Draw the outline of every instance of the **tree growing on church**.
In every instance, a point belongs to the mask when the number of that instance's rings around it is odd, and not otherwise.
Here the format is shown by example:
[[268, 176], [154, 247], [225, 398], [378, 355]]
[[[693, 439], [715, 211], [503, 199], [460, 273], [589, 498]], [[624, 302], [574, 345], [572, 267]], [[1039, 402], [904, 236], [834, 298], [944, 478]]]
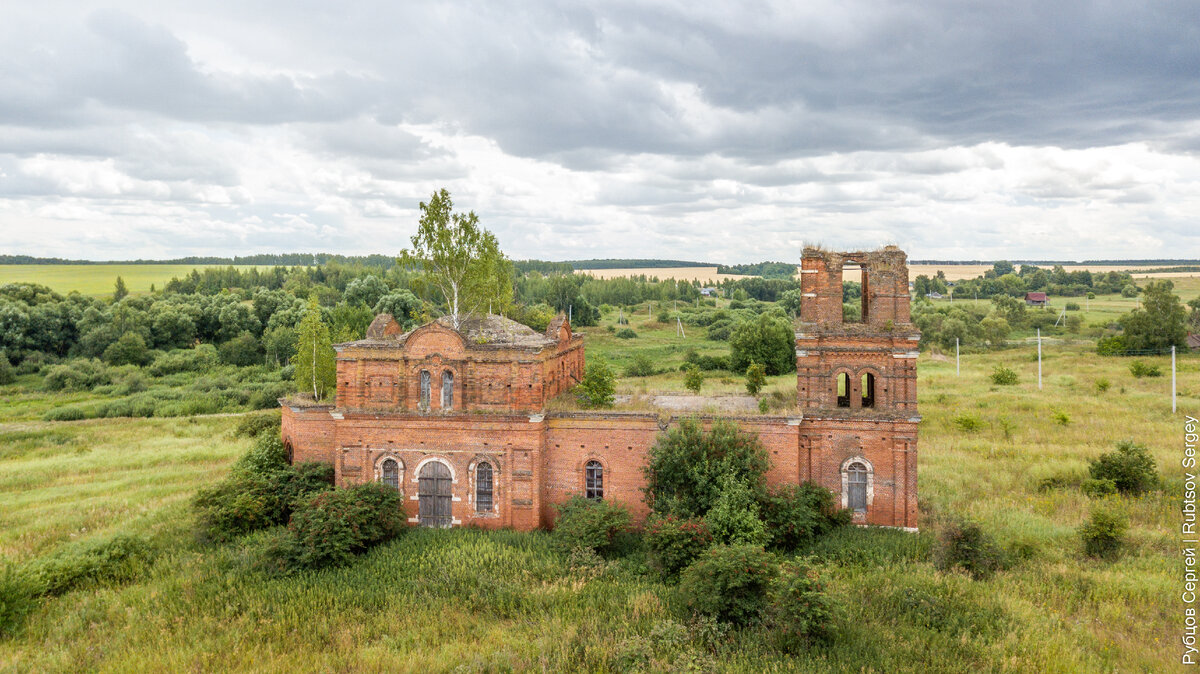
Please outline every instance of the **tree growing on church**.
[[336, 370], [335, 353], [331, 344], [329, 329], [322, 321], [320, 307], [314, 294], [310, 299], [305, 313], [297, 328], [298, 336], [295, 355], [290, 359], [295, 368], [294, 380], [300, 388], [311, 391], [315, 400], [319, 401], [326, 397], [336, 386]]
[[419, 271], [415, 283], [420, 289], [434, 291], [442, 296], [455, 329], [460, 329], [462, 315], [484, 311], [499, 313], [510, 305], [513, 297], [512, 264], [500, 250], [495, 235], [480, 226], [475, 212], [454, 213], [451, 197], [447, 190], [442, 189], [433, 194], [429, 202], [419, 204], [422, 214], [416, 234], [411, 238], [412, 248], [401, 251], [399, 265]]

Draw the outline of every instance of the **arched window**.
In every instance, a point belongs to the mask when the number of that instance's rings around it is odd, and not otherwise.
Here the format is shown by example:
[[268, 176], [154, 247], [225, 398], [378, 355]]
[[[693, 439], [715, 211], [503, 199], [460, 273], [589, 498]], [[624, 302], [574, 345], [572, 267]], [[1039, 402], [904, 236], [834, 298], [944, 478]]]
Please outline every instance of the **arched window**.
[[850, 379], [848, 373], [839, 373], [836, 378], [837, 407], [850, 407]]
[[388, 457], [381, 463], [381, 474], [380, 481], [387, 486], [398, 490], [400, 485], [399, 470], [399, 465], [397, 461]]
[[487, 462], [480, 462], [476, 468], [476, 512], [491, 512], [493, 508], [493, 470], [491, 464]]
[[868, 484], [869, 480], [867, 467], [860, 462], [854, 462], [846, 468], [847, 478], [848, 507], [855, 512], [866, 512], [868, 500]]
[[875, 387], [875, 378], [873, 374], [869, 373], [864, 373], [861, 379], [861, 407], [866, 408], [873, 407], [875, 399], [874, 393]]
[[448, 370], [443, 373], [442, 385], [441, 405], [443, 409], [452, 409], [453, 405], [454, 391], [454, 374]]
[[589, 499], [599, 500], [604, 498], [603, 475], [603, 467], [601, 463], [593, 460], [588, 462], [585, 467], [585, 496]]
[[420, 407], [428, 409], [430, 402], [430, 394], [431, 378], [430, 373], [426, 370], [422, 370], [420, 373]]

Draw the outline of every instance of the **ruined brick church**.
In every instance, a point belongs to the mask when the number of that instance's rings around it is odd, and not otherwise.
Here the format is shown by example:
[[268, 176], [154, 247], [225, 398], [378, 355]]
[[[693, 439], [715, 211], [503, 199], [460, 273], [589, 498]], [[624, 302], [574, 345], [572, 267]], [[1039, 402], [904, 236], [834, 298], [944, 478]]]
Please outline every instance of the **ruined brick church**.
[[[510, 527], [525, 530], [552, 525], [556, 506], [575, 494], [615, 501], [628, 507], [639, 520], [649, 513], [643, 499], [643, 464], [659, 433], [679, 420], [644, 411], [547, 411], [547, 401], [578, 383], [584, 371], [584, 340], [561, 315], [542, 334], [504, 317], [463, 318], [458, 327], [446, 316], [405, 333], [388, 314], [374, 320], [363, 340], [337, 345], [337, 394], [333, 405], [283, 400], [282, 437], [293, 460], [332, 463], [338, 486], [377, 481], [402, 491], [409, 523], [431, 526]], [[859, 523], [916, 529], [917, 525], [917, 428], [916, 362], [919, 333], [910, 320], [906, 255], [891, 245], [879, 251], [838, 253], [805, 248], [801, 269], [802, 308], [796, 330], [797, 408], [784, 416], [721, 416], [758, 437], [770, 457], [769, 484], [813, 482], [831, 490]], [[861, 322], [843, 321], [843, 270], [858, 267], [862, 275]]]

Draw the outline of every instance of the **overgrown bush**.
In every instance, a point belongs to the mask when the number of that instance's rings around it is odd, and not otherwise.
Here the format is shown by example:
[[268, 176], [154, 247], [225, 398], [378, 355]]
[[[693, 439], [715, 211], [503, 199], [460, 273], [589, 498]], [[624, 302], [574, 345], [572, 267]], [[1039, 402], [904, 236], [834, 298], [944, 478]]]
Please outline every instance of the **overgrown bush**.
[[575, 388], [575, 393], [580, 403], [587, 407], [613, 407], [615, 396], [615, 377], [611, 369], [603, 359], [597, 358], [592, 360], [587, 364], [583, 379]]
[[0, 385], [5, 385], [13, 383], [16, 378], [16, 374], [15, 370], [9, 361], [7, 356], [4, 351], [0, 350]]
[[747, 393], [752, 396], [756, 396], [759, 392], [766, 384], [765, 367], [759, 363], [751, 363], [747, 368], [745, 374], [745, 385]]
[[682, 517], [702, 517], [716, 504], [728, 476], [747, 485], [758, 498], [765, 493], [765, 473], [769, 464], [768, 457], [756, 435], [744, 433], [733, 423], [716, 421], [708, 432], [695, 420], [684, 420], [678, 426], [660, 434], [650, 452], [644, 471], [646, 478], [646, 502], [654, 512]]
[[154, 362], [148, 367], [148, 371], [152, 376], [159, 377], [182, 372], [206, 372], [216, 365], [218, 361], [218, 354], [216, 348], [209, 344], [202, 344], [192, 349], [179, 349], [164, 353], [158, 356]]
[[1117, 494], [1118, 492], [1115, 482], [1110, 479], [1087, 479], [1081, 482], [1080, 487], [1081, 492], [1090, 498], [1102, 498], [1108, 496]]
[[962, 413], [955, 416], [952, 420], [955, 426], [961, 430], [968, 433], [976, 432], [983, 428], [983, 421], [977, 416], [967, 413]]
[[797, 652], [813, 644], [829, 641], [838, 615], [834, 601], [827, 595], [814, 570], [797, 561], [788, 561], [781, 564], [777, 575], [771, 583], [764, 615], [766, 624], [777, 645], [786, 652]]
[[140, 334], [133, 332], [126, 332], [103, 351], [102, 357], [105, 362], [113, 366], [126, 365], [144, 366], [154, 359], [144, 339]]
[[794, 330], [789, 320], [784, 317], [771, 313], [759, 314], [757, 319], [741, 322], [734, 330], [729, 339], [731, 349], [730, 364], [733, 371], [744, 371], [752, 363], [762, 363], [768, 375], [778, 375], [794, 371], [796, 366]]
[[375, 545], [395, 537], [405, 528], [405, 517], [402, 509], [400, 491], [382, 484], [374, 482], [340, 489], [320, 492], [298, 503], [288, 525], [293, 537], [292, 555], [298, 565], [307, 568], [318, 568], [345, 564], [355, 556]]
[[759, 507], [755, 493], [747, 483], [727, 473], [723, 478], [718, 498], [705, 515], [704, 519], [715, 540], [720, 543], [733, 545], [738, 544], [747, 544], [763, 546], [768, 542], [769, 536], [766, 525], [759, 515]]
[[1106, 378], [1099, 378], [1095, 383], [1095, 390], [1097, 394], [1101, 394], [1107, 391], [1111, 388], [1111, 382]]
[[70, 362], [50, 367], [43, 378], [43, 388], [48, 391], [72, 391], [89, 390], [98, 385], [108, 384], [112, 382], [112, 375], [109, 369], [97, 359], [77, 359]]
[[602, 555], [613, 551], [618, 536], [629, 528], [631, 519], [628, 511], [620, 505], [606, 501], [589, 499], [576, 495], [563, 504], [556, 506], [558, 513], [552, 534], [553, 539], [557, 547], [566, 552], [579, 548], [588, 548]]
[[235, 427], [234, 437], [256, 437], [267, 432], [278, 434], [281, 422], [281, 416], [278, 410], [254, 413], [242, 416]]
[[680, 592], [684, 605], [691, 611], [723, 622], [744, 625], [757, 621], [768, 598], [767, 591], [777, 572], [776, 558], [761, 547], [752, 545], [718, 545], [713, 547], [682, 572], [680, 580]]
[[978, 580], [987, 578], [1003, 567], [1003, 553], [990, 536], [975, 522], [953, 521], [946, 524], [941, 531], [934, 557], [935, 567], [944, 571], [959, 567]]
[[1088, 556], [1109, 559], [1116, 557], [1124, 544], [1124, 539], [1128, 526], [1128, 520], [1123, 513], [1112, 506], [1101, 506], [1092, 509], [1089, 519], [1079, 530], [1085, 552]]
[[1148, 377], [1161, 377], [1162, 373], [1158, 365], [1149, 365], [1139, 360], [1135, 360], [1130, 364], [1129, 368], [1132, 375], [1137, 378]]
[[652, 360], [645, 353], [638, 353], [634, 355], [632, 362], [625, 368], [625, 376], [630, 377], [642, 377], [651, 376], [657, 373], [657, 371]]
[[1019, 377], [1016, 371], [1006, 366], [998, 365], [994, 369], [990, 376], [992, 383], [996, 385], [1016, 385], [1019, 381]]
[[615, 337], [622, 339], [634, 339], [638, 337], [637, 333], [633, 330], [629, 328], [621, 328], [615, 332]]
[[125, 534], [119, 534], [112, 537], [85, 541], [69, 545], [49, 556], [36, 561], [25, 570], [34, 593], [38, 595], [57, 596], [76, 588], [95, 583], [128, 581], [140, 575], [153, 557], [153, 549], [145, 539]]
[[287, 523], [296, 505], [315, 494], [332, 488], [334, 470], [326, 464], [306, 463], [288, 466], [285, 450], [277, 435], [267, 433], [259, 436], [251, 450], [238, 459], [227, 478], [214, 486], [199, 491], [193, 501], [193, 507], [196, 512], [198, 535], [204, 541], [225, 542], [250, 532]]
[[26, 616], [37, 606], [33, 588], [27, 577], [12, 564], [5, 563], [0, 570], [0, 636], [11, 636], [17, 633], [23, 624]]
[[704, 376], [700, 369], [694, 365], [689, 364], [685, 371], [684, 383], [686, 388], [694, 394], [698, 394], [703, 386], [704, 380]]
[[1137, 496], [1157, 487], [1158, 479], [1155, 460], [1146, 446], [1137, 444], [1129, 440], [1118, 442], [1116, 451], [1107, 453], [1090, 462], [1089, 471], [1092, 478], [1096, 480], [1108, 479], [1112, 481], [1119, 492], [1126, 495]]
[[643, 536], [649, 550], [652, 561], [659, 569], [668, 574], [676, 574], [689, 565], [713, 544], [713, 536], [704, 520], [699, 518], [679, 518], [672, 516], [651, 515], [646, 524]]
[[771, 538], [770, 545], [781, 550], [791, 551], [815, 538], [850, 523], [852, 519], [851, 511], [838, 507], [833, 492], [810, 481], [799, 485], [784, 485], [769, 491], [763, 502], [762, 515]]

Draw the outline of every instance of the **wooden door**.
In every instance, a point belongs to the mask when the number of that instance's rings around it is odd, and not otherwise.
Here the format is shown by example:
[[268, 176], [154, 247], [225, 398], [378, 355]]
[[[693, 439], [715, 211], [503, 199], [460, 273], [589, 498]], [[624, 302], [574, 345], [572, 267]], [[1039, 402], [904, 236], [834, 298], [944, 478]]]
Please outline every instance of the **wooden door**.
[[419, 475], [419, 521], [421, 526], [436, 527], [450, 527], [452, 520], [452, 481], [449, 469], [445, 464], [436, 461], [432, 461], [421, 468]]

